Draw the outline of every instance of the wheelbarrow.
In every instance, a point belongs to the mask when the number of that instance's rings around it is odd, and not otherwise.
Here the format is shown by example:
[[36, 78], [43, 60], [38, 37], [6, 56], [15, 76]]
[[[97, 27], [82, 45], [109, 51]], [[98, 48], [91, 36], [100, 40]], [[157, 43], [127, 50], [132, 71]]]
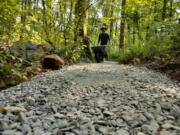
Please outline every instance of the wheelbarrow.
[[95, 58], [96, 62], [101, 63], [99, 62], [103, 62], [104, 58], [105, 58], [109, 57], [107, 55], [107, 51], [110, 47], [110, 45], [99, 45], [101, 46], [97, 46], [91, 47], [95, 55]]

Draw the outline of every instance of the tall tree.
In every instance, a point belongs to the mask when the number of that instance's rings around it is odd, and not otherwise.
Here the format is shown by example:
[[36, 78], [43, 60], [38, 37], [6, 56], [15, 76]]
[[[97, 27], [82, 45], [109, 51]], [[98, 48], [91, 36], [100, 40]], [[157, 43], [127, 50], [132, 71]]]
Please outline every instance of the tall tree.
[[163, 5], [162, 18], [163, 22], [165, 20], [166, 16], [167, 4], [167, 0], [164, 0]]
[[44, 0], [42, 0], [43, 12], [43, 24], [46, 37], [45, 39], [49, 44], [53, 45], [52, 41], [50, 39], [49, 35], [48, 22], [46, 12], [46, 1]]
[[111, 19], [110, 24], [110, 38], [113, 39], [113, 33], [114, 21], [114, 17], [113, 19], [114, 15], [114, 4], [115, 0], [111, 0], [111, 6], [110, 15]]
[[87, 11], [88, 5], [90, 1], [88, 0], [77, 0], [77, 2], [75, 8], [75, 33], [74, 37], [75, 43], [79, 38], [80, 36], [82, 39], [82, 41], [81, 42], [85, 45], [85, 49], [84, 47], [85, 53], [89, 56], [91, 56], [90, 47], [89, 41], [87, 35]]
[[173, 0], [170, 0], [170, 12], [169, 17], [172, 17], [173, 15]]
[[126, 0], [122, 0], [122, 4], [121, 17], [120, 31], [120, 41], [119, 48], [123, 48], [124, 46], [124, 36], [125, 22], [125, 10]]
[[27, 0], [22, 0], [21, 3], [21, 23], [23, 24], [21, 30], [21, 32], [20, 39], [23, 40], [23, 36], [26, 23], [27, 14], [27, 10], [28, 2]]

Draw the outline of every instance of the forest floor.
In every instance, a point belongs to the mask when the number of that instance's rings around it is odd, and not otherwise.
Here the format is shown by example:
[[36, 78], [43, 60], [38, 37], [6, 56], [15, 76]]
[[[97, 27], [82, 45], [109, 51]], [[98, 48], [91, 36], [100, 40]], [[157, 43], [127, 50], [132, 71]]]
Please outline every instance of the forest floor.
[[115, 62], [106, 62], [102, 63], [81, 63], [58, 70], [42, 74], [33, 78], [29, 81], [0, 92], [0, 107], [9, 106], [15, 106], [27, 109], [27, 112], [13, 113], [8, 112], [4, 113], [0, 113], [0, 134], [5, 135], [77, 135], [180, 135], [180, 85], [172, 81], [165, 75], [148, 69], [145, 67], [139, 67], [120, 65]]
[[144, 66], [151, 70], [153, 70], [157, 72], [160, 72], [166, 75], [173, 81], [177, 83], [180, 83], [180, 63], [166, 64], [158, 64], [160, 63], [153, 61], [155, 62], [151, 61], [153, 62], [146, 62], [148, 63], [137, 65], [140, 66]]

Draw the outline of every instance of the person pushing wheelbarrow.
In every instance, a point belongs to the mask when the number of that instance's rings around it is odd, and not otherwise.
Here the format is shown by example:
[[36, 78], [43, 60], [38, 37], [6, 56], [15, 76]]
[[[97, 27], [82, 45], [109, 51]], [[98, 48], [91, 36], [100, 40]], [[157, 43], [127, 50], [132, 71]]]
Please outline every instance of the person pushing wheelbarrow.
[[[108, 34], [106, 33], [106, 29], [107, 29], [105, 25], [104, 24], [101, 28], [101, 33], [99, 35], [98, 42], [98, 46], [94, 47], [92, 47], [93, 50], [95, 54], [95, 60], [98, 62], [103, 62], [104, 57], [105, 58], [108, 59], [107, 51], [108, 45], [108, 41], [110, 45], [110, 38]], [[101, 44], [99, 47], [99, 43]]]

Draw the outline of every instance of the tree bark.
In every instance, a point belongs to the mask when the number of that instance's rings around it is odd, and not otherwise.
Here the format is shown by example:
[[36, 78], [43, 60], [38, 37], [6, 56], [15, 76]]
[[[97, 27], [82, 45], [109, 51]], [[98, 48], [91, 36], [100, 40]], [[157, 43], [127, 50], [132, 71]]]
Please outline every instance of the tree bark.
[[[111, 19], [110, 26], [110, 36], [111, 42], [113, 38], [113, 32], [114, 22], [113, 24], [114, 20], [112, 19]], [[114, 12], [114, 5], [113, 7], [114, 0], [111, 0], [111, 12], [110, 17], [112, 18], [114, 15], [113, 16]], [[113, 43], [114, 42], [112, 42], [112, 43]]]
[[43, 23], [44, 27], [43, 25], [46, 36], [46, 41], [51, 45], [53, 45], [52, 41], [49, 39], [48, 27], [48, 23], [46, 17], [46, 5], [45, 0], [42, 0], [43, 12]]
[[73, 8], [73, 4], [74, 6], [73, 0], [71, 0], [70, 7], [69, 19], [68, 20], [70, 24], [72, 20]]
[[170, 12], [169, 16], [172, 17], [173, 17], [173, 0], [170, 0]]
[[26, 14], [25, 11], [26, 13], [27, 0], [23, 1], [25, 0], [22, 0], [21, 3], [21, 12], [22, 10], [21, 16], [21, 20], [22, 26], [21, 30], [20, 39], [23, 40], [24, 30], [26, 18]]
[[116, 19], [115, 30], [115, 35], [117, 35], [118, 27], [118, 21]]
[[166, 17], [167, 4], [167, 0], [164, 0], [163, 5], [162, 17], [162, 21], [164, 21]]
[[120, 26], [120, 41], [119, 48], [123, 48], [124, 46], [124, 36], [125, 22], [125, 10], [126, 0], [122, 0], [122, 9], [121, 14], [122, 18]]
[[135, 44], [136, 39], [136, 35], [135, 26], [133, 29], [133, 44]]

